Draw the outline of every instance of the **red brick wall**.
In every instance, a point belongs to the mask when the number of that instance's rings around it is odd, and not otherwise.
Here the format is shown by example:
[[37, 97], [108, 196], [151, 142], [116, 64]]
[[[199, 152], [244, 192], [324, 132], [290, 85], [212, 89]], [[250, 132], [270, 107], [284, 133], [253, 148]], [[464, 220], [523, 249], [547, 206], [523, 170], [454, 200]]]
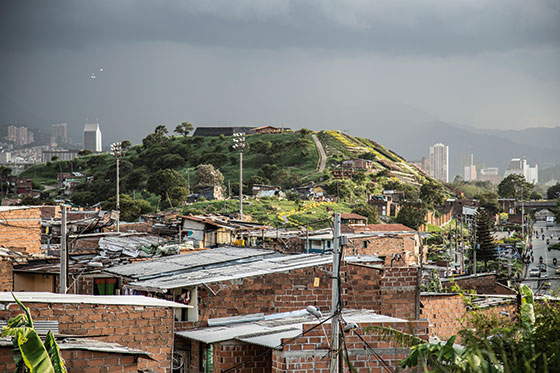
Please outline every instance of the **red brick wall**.
[[[327, 356], [328, 350], [327, 338], [320, 326], [290, 343], [283, 346], [282, 350], [275, 350], [272, 354], [272, 373], [289, 371], [294, 372], [329, 372], [329, 360]], [[366, 333], [365, 328], [372, 325], [388, 327], [414, 334], [423, 339], [428, 340], [428, 321], [412, 321], [410, 322], [382, 323], [359, 323], [360, 327], [356, 330], [379, 355], [392, 367], [396, 369], [400, 361], [408, 355], [408, 349], [399, 347], [389, 342], [382, 342], [377, 332]], [[349, 358], [357, 372], [385, 372], [389, 371], [366, 348], [364, 344], [353, 331], [345, 335], [345, 341], [349, 354]], [[325, 327], [326, 335], [330, 337], [330, 324], [326, 322]], [[308, 324], [303, 326], [304, 331], [309, 329], [312, 325]], [[345, 363], [345, 370], [348, 368]]]
[[[138, 364], [134, 355], [126, 355], [115, 353], [81, 350], [60, 350], [69, 373], [108, 372], [132, 372], [136, 373], [138, 370]], [[14, 371], [15, 367], [12, 357], [11, 347], [0, 347], [0, 371], [5, 372], [10, 372]]]
[[[111, 305], [27, 303], [32, 315], [35, 320], [59, 320], [59, 333], [65, 334], [85, 336], [107, 342], [118, 343], [125, 346], [142, 350], [149, 353], [156, 361], [141, 359], [138, 364], [139, 369], [152, 369], [157, 372], [170, 372], [174, 337], [173, 332], [173, 313], [170, 308], [142, 306]], [[16, 303], [10, 303], [8, 309], [0, 311], [0, 319], [6, 320], [21, 313]]]
[[30, 253], [40, 253], [41, 237], [41, 210], [37, 207], [29, 207], [31, 208], [8, 210], [0, 213], [0, 240], [0, 244], [15, 251]]
[[[346, 255], [370, 255], [385, 256], [385, 265], [391, 265], [392, 254], [403, 254], [404, 250], [409, 252], [413, 255], [408, 255], [404, 258], [406, 262], [395, 262], [395, 265], [411, 265], [417, 263], [417, 259], [414, 255], [416, 250], [415, 247], [414, 234], [413, 234], [396, 237], [375, 237], [355, 239], [350, 240], [350, 244], [344, 248]], [[366, 242], [366, 246], [364, 249], [364, 242]]]
[[[176, 323], [177, 330], [184, 330], [197, 325], [204, 325], [206, 320], [213, 318], [228, 317], [262, 312], [266, 314], [291, 311], [306, 308], [309, 304], [328, 311], [331, 306], [331, 275], [332, 265], [327, 265], [308, 268], [298, 269], [287, 272], [270, 274], [228, 281], [209, 285], [217, 295], [213, 295], [206, 287], [199, 287], [198, 293], [199, 323]], [[342, 298], [347, 308], [374, 310], [381, 314], [408, 319], [414, 319], [414, 300], [416, 285], [416, 267], [386, 267], [382, 270], [361, 265], [343, 264], [341, 268], [342, 290]], [[314, 286], [314, 278], [319, 278], [319, 287]]]
[[448, 281], [442, 281], [442, 286], [445, 288], [450, 288], [453, 282], [462, 289], [471, 290], [475, 290], [479, 294], [491, 294], [516, 295], [515, 291], [499, 285], [497, 282], [496, 274], [492, 273], [482, 274], [474, 276], [474, 275], [463, 278], [453, 278]]
[[0, 291], [3, 292], [9, 291], [13, 291], [13, 264], [11, 258], [9, 257], [0, 256]]
[[[449, 295], [422, 295], [421, 302], [424, 306], [421, 311], [421, 317], [429, 320], [430, 336], [436, 336], [444, 340], [452, 336], [457, 334], [460, 329], [467, 327], [459, 319], [465, 316], [467, 309], [461, 296], [456, 294]], [[503, 311], [509, 312], [510, 316], [513, 316], [516, 307], [513, 299], [508, 303], [507, 299], [504, 303], [485, 308], [480, 312], [487, 312], [495, 315]]]
[[[233, 371], [238, 371], [254, 373], [261, 372], [266, 373], [270, 373], [272, 368], [272, 351], [266, 347], [234, 341], [227, 341], [220, 343], [213, 343], [213, 372], [220, 372], [234, 367], [243, 362], [249, 362]], [[188, 368], [190, 372], [195, 372], [199, 371], [199, 352], [201, 347], [201, 343], [193, 340], [189, 340], [190, 346], [187, 351], [190, 351], [190, 364]]]

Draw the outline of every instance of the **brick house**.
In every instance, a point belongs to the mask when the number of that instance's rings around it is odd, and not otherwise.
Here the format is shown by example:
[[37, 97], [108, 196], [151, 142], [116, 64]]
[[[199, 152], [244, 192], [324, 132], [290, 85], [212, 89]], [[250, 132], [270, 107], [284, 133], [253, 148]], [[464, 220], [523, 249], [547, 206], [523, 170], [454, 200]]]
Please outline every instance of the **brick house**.
[[0, 245], [12, 250], [32, 254], [41, 252], [41, 211], [40, 207], [34, 206], [0, 206]]
[[[320, 319], [324, 324], [321, 328], [317, 328], [320, 321], [303, 310], [290, 313], [265, 315], [247, 315], [246, 321], [233, 318], [215, 320], [216, 326], [211, 326], [177, 332], [177, 352], [183, 356], [185, 366], [191, 371], [204, 371], [211, 368], [215, 371], [238, 370], [260, 372], [310, 371], [316, 372], [328, 371], [329, 362], [324, 357], [329, 353], [330, 323], [327, 314]], [[383, 343], [375, 332], [365, 332], [365, 328], [371, 326], [388, 326], [407, 332], [413, 331], [419, 338], [428, 339], [427, 321], [410, 322], [402, 319], [379, 315], [370, 311], [345, 309], [342, 314], [344, 321], [349, 323], [354, 322], [359, 326], [356, 330], [346, 332], [344, 336], [349, 358], [357, 372], [384, 372], [381, 362], [366, 349], [366, 345], [359, 339], [358, 334], [364, 338], [369, 346], [377, 349], [381, 347], [380, 356], [392, 367], [398, 366], [399, 361], [406, 356], [408, 350], [389, 343]]]
[[[137, 373], [139, 369], [140, 358], [145, 359], [151, 359], [150, 355], [141, 350], [128, 348], [116, 343], [112, 343], [102, 342], [89, 339], [66, 338], [57, 340], [57, 341], [62, 356], [65, 361], [65, 365], [68, 371], [74, 373], [83, 373], [95, 371], [100, 372], [116, 372]], [[15, 365], [12, 356], [13, 343], [7, 339], [0, 339], [0, 371], [7, 372], [11, 372], [15, 370]]]
[[[48, 293], [21, 292], [14, 295], [30, 310], [34, 320], [57, 321], [60, 334], [80, 337], [108, 343], [118, 343], [127, 348], [140, 350], [148, 353], [153, 360], [139, 360], [138, 369], [150, 369], [155, 372], [167, 373], [171, 371], [171, 367], [173, 348], [173, 332], [174, 328], [173, 309], [182, 309], [188, 306], [160, 299], [135, 296], [90, 296]], [[5, 321], [21, 313], [19, 306], [15, 303], [11, 293], [0, 293], [0, 319]], [[100, 359], [113, 358], [106, 355], [97, 355], [90, 358]]]
[[[332, 259], [331, 255], [303, 254], [288, 255], [255, 253], [253, 257], [222, 258], [222, 264], [208, 259], [209, 254], [218, 248], [106, 269], [106, 273], [116, 275], [123, 283], [123, 291], [141, 294], [156, 294], [167, 299], [185, 302], [194, 308], [176, 312], [176, 329], [186, 329], [205, 324], [208, 319], [258, 313], [274, 313], [291, 311], [315, 305], [326, 309], [330, 308]], [[354, 257], [344, 261], [341, 266], [343, 294], [347, 306], [356, 309], [369, 309], [386, 315], [408, 319], [414, 318], [414, 297], [416, 286], [416, 267], [385, 267], [372, 259]]]

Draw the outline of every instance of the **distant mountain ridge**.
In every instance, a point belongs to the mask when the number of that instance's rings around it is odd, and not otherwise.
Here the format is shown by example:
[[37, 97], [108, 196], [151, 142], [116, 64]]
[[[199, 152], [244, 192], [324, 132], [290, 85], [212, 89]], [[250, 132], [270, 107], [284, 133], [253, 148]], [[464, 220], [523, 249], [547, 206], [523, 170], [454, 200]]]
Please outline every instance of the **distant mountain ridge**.
[[531, 165], [537, 163], [540, 169], [550, 167], [560, 162], [560, 127], [548, 128], [533, 128], [517, 131], [486, 130], [455, 126], [442, 121], [416, 122], [401, 121], [384, 126], [380, 124], [364, 128], [357, 135], [367, 137], [383, 143], [388, 147], [410, 160], [415, 160], [428, 155], [430, 146], [436, 143], [443, 143], [449, 146], [450, 182], [456, 174], [462, 175], [461, 164], [461, 158], [463, 154], [473, 153], [475, 163], [483, 162], [486, 167], [498, 167], [502, 174], [510, 159], [517, 157], [526, 157]]

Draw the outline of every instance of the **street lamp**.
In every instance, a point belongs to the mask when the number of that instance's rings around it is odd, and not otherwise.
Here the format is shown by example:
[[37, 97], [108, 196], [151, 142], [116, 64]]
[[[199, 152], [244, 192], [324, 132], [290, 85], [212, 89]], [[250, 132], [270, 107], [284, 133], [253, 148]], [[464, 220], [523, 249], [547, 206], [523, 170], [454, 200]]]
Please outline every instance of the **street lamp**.
[[116, 142], [111, 145], [111, 154], [116, 157], [116, 209], [118, 213], [118, 217], [116, 222], [116, 226], [117, 232], [120, 232], [120, 200], [119, 165], [119, 158], [124, 155], [124, 151], [121, 142]]
[[240, 159], [239, 182], [239, 210], [240, 220], [243, 221], [243, 207], [242, 205], [243, 193], [242, 189], [243, 185], [242, 169], [243, 159], [243, 151], [246, 146], [245, 137], [245, 133], [234, 133], [233, 136], [234, 145], [233, 146], [234, 149], [239, 150], [240, 154]]

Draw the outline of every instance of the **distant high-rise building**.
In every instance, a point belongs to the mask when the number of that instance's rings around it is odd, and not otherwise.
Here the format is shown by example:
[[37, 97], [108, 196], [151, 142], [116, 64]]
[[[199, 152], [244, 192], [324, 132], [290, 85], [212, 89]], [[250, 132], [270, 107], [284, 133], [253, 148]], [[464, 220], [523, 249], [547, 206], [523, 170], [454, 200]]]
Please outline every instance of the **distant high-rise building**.
[[504, 174], [504, 178], [512, 174], [517, 174], [523, 176], [527, 182], [535, 184], [538, 182], [538, 165], [535, 165], [535, 167], [530, 167], [527, 162], [525, 158], [513, 158], [509, 163]]
[[7, 136], [8, 141], [14, 142], [18, 146], [29, 144], [34, 142], [33, 133], [29, 131], [27, 127], [23, 126], [18, 127], [12, 125], [8, 127], [8, 138]]
[[61, 123], [59, 124], [53, 124], [51, 130], [51, 145], [56, 146], [54, 145], [59, 145], [68, 143], [67, 123]]
[[449, 182], [448, 163], [448, 147], [443, 144], [439, 143], [430, 147], [430, 158], [431, 162], [430, 176], [438, 180], [445, 182]]
[[474, 163], [474, 156], [471, 152], [471, 154], [464, 154], [462, 157], [462, 161], [463, 179], [466, 181], [473, 181], [477, 179], [477, 168], [475, 164]]
[[100, 129], [99, 123], [86, 123], [84, 129], [84, 139], [83, 150], [90, 150], [94, 152], [102, 152], [102, 135]]

